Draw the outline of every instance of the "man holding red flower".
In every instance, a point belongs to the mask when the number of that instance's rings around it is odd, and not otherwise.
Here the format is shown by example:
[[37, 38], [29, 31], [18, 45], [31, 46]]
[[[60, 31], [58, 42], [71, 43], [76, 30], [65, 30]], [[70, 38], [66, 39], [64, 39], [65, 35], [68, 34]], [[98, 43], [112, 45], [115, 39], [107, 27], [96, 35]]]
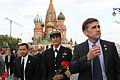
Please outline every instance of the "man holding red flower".
[[71, 73], [70, 72], [68, 69], [69, 68], [69, 64], [71, 60], [72, 56], [71, 49], [64, 47], [61, 45], [60, 46], [61, 39], [61, 35], [59, 31], [55, 30], [53, 30], [50, 34], [50, 38], [52, 43], [52, 47], [46, 50], [43, 54], [43, 65], [44, 71], [43, 71], [44, 73], [43, 80], [69, 80], [69, 77]]

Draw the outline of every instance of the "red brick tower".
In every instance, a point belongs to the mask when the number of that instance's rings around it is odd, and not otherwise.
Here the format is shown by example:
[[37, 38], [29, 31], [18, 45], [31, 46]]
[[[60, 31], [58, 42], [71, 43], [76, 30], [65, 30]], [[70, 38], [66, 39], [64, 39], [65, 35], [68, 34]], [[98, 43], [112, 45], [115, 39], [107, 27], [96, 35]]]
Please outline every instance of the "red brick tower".
[[60, 32], [61, 34], [61, 41], [64, 45], [65, 44], [67, 40], [66, 37], [66, 26], [64, 24], [65, 17], [62, 13], [61, 11], [59, 15], [58, 15], [57, 28]]
[[34, 19], [34, 22], [35, 26], [34, 31], [33, 42], [37, 42], [40, 38], [41, 40], [43, 36], [43, 26], [41, 26], [42, 22], [42, 20], [39, 16], [38, 14]]
[[[50, 0], [49, 8], [48, 8], [46, 16], [45, 25], [45, 37], [48, 38], [49, 38], [49, 35], [52, 30], [53, 29], [57, 27], [56, 14], [52, 1], [53, 0]], [[52, 28], [51, 26], [52, 24]], [[48, 25], [49, 24], [51, 25]], [[49, 28], [49, 26], [50, 26], [50, 27]]]

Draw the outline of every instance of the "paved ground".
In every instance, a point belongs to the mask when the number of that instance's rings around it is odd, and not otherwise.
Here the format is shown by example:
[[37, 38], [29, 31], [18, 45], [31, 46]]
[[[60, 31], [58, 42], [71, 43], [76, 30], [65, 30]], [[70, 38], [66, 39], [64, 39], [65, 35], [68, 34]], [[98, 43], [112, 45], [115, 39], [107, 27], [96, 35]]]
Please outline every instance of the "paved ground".
[[[78, 74], [73, 74], [72, 76], [71, 74], [70, 80], [77, 80], [78, 76]], [[12, 76], [9, 77], [4, 80], [14, 80]]]
[[70, 80], [77, 80], [78, 79], [78, 75], [79, 73], [75, 74], [73, 74], [70, 76]]
[[9, 77], [4, 80], [14, 80], [13, 77]]

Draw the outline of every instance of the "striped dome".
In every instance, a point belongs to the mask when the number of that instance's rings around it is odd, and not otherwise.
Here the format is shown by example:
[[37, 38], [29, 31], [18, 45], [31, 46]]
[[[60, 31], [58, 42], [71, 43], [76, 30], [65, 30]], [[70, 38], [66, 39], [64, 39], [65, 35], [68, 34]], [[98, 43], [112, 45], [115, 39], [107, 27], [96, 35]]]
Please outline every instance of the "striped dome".
[[65, 17], [62, 13], [61, 11], [60, 14], [58, 16], [58, 20], [65, 20]]
[[42, 19], [40, 18], [38, 14], [37, 15], [34, 19], [34, 23], [42, 23]]

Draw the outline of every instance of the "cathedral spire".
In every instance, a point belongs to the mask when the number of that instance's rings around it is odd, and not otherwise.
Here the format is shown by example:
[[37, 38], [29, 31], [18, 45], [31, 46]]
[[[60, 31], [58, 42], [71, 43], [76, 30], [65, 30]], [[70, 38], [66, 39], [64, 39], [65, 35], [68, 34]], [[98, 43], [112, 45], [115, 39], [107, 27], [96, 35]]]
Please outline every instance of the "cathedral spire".
[[47, 9], [52, 9], [53, 11], [54, 7], [52, 1], [53, 0], [50, 0], [49, 8]]

